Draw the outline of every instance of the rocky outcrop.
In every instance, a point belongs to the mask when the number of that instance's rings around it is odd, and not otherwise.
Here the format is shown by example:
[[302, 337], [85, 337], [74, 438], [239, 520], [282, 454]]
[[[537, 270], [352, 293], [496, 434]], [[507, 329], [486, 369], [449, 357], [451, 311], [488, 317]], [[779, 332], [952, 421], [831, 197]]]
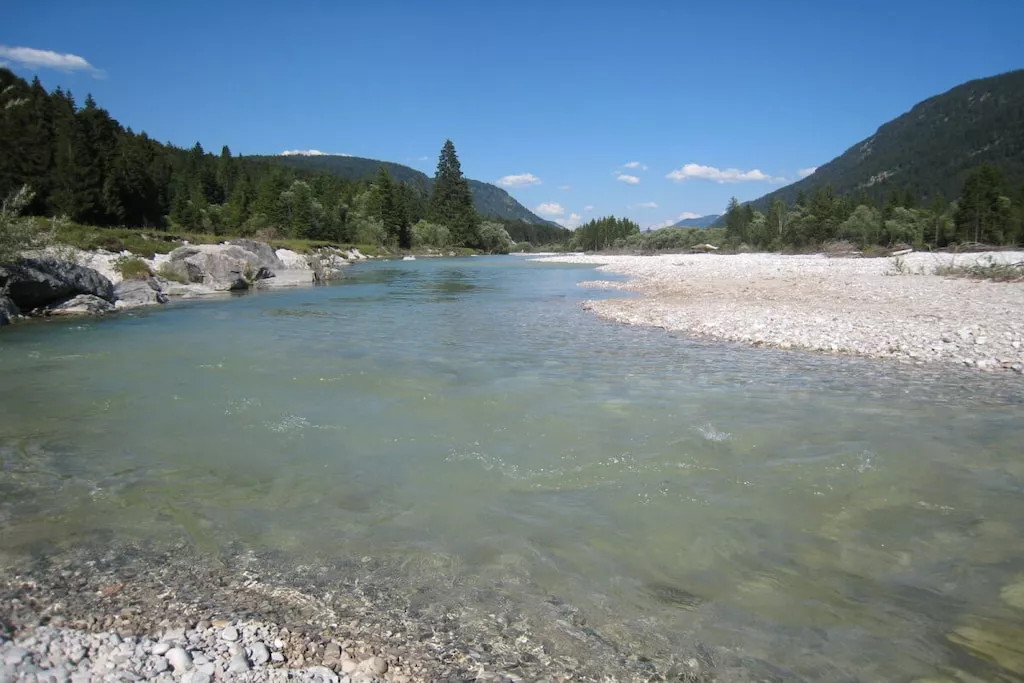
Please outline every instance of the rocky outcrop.
[[153, 277], [146, 280], [125, 280], [115, 286], [116, 308], [120, 309], [135, 308], [163, 304], [168, 301], [168, 295], [163, 292], [160, 282]]
[[231, 291], [249, 289], [254, 274], [260, 269], [260, 258], [254, 253], [238, 245], [221, 244], [219, 245], [194, 245], [179, 247], [169, 254], [168, 266], [174, 271], [186, 277], [190, 282], [204, 285], [215, 291]]
[[45, 310], [46, 315], [54, 316], [75, 315], [100, 315], [114, 310], [114, 306], [107, 300], [91, 294], [81, 294], [59, 303], [48, 306]]
[[14, 304], [24, 312], [66, 300], [80, 294], [91, 295], [109, 302], [114, 301], [114, 288], [109, 279], [92, 269], [69, 262], [46, 258], [26, 258], [15, 264], [0, 266], [0, 289], [6, 289], [7, 295]]
[[277, 252], [268, 244], [254, 240], [248, 239], [236, 239], [229, 242], [230, 245], [237, 246], [253, 254], [256, 258], [256, 262], [253, 264], [257, 269], [264, 268], [272, 272], [286, 268], [286, 266], [278, 256]]
[[20, 310], [12, 300], [4, 294], [0, 292], [0, 326], [10, 324], [16, 317], [20, 316]]

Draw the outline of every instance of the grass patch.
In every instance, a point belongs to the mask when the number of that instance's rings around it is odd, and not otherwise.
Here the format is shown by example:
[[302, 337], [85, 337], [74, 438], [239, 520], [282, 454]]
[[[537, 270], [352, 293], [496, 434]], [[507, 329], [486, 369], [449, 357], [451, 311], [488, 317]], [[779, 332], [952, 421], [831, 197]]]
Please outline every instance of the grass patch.
[[935, 274], [940, 276], [957, 277], [1000, 282], [1024, 282], [1024, 261], [1016, 263], [1004, 263], [996, 262], [994, 258], [990, 256], [982, 262], [969, 265], [943, 264], [936, 267]]
[[147, 280], [153, 275], [148, 265], [142, 259], [135, 257], [123, 257], [116, 260], [113, 265], [114, 269], [126, 280]]
[[157, 271], [157, 275], [169, 281], [173, 281], [182, 284], [188, 284], [188, 278], [183, 274], [174, 269], [167, 263], [162, 263]]

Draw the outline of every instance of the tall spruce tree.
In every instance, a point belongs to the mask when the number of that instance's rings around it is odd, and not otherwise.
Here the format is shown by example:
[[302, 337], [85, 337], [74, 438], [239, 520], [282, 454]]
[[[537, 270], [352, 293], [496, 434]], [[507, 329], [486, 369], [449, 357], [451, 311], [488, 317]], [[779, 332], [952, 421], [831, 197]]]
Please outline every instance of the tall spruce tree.
[[440, 154], [435, 178], [426, 213], [426, 218], [429, 222], [441, 224], [449, 228], [454, 244], [466, 247], [476, 247], [480, 244], [479, 231], [480, 219], [474, 207], [471, 192], [467, 181], [463, 176], [460, 163], [453, 144], [450, 139], [445, 142]]

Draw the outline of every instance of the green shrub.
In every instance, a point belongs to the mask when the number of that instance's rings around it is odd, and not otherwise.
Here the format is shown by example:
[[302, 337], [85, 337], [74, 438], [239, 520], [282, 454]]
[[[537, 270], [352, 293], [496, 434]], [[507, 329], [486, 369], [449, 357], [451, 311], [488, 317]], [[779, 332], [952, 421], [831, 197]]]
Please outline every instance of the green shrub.
[[114, 269], [126, 280], [145, 280], [152, 277], [152, 272], [149, 267], [142, 259], [135, 257], [121, 257], [114, 262]]

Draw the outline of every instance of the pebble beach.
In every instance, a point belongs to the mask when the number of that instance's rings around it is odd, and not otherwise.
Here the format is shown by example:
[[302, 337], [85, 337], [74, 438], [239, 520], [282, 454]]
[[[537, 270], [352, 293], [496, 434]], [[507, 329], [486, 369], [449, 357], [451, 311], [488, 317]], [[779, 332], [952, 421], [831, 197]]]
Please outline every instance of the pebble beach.
[[832, 258], [822, 255], [741, 254], [735, 255], [699, 254], [641, 256], [572, 254], [537, 259], [546, 262], [598, 264], [598, 271], [628, 276], [628, 281], [595, 280], [583, 286], [632, 291], [643, 296], [586, 301], [584, 307], [606, 320], [633, 325], [652, 326], [699, 336], [756, 345], [888, 358], [911, 363], [953, 363], [982, 369], [1024, 372], [1024, 283], [984, 281], [933, 274], [940, 265], [966, 266], [976, 263], [1016, 263], [1024, 260], [1024, 252], [991, 252], [967, 254], [912, 253], [896, 258]]

